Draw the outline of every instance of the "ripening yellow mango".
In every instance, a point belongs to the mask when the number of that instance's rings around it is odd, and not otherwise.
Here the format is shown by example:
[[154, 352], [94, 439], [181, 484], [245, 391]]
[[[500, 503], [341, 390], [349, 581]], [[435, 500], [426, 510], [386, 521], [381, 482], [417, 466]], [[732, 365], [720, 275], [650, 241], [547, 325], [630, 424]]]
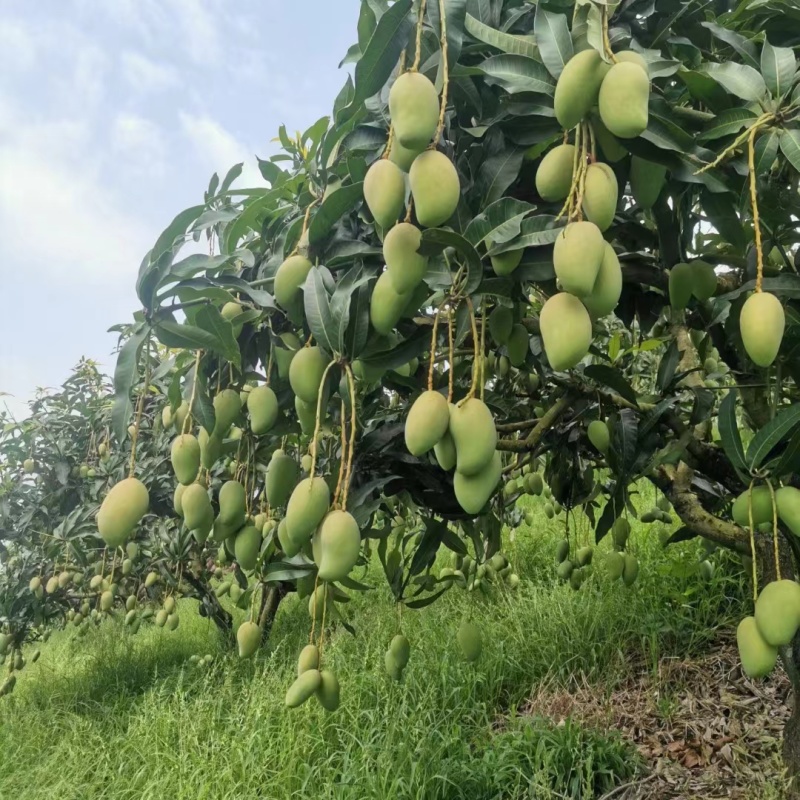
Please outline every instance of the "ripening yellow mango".
[[122, 545], [142, 518], [146, 514], [149, 507], [149, 494], [143, 483], [137, 479], [131, 477], [123, 480], [114, 485], [108, 493], [102, 503], [96, 518], [99, 533], [109, 547], [115, 548]]
[[767, 368], [773, 363], [780, 349], [785, 327], [785, 316], [782, 304], [775, 295], [765, 292], [756, 292], [746, 300], [741, 310], [739, 324], [743, 343], [749, 357], [758, 366]]

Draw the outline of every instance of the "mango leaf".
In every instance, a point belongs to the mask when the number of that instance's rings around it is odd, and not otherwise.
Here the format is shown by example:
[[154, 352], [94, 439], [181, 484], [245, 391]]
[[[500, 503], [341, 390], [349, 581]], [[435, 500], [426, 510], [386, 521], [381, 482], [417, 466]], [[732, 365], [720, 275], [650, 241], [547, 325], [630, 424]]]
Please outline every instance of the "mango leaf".
[[369, 310], [371, 295], [369, 284], [361, 284], [352, 295], [350, 300], [349, 321], [343, 344], [343, 352], [351, 359], [357, 358], [364, 349], [367, 343], [369, 332]]
[[677, 342], [673, 340], [660, 361], [657, 373], [656, 386], [659, 392], [663, 393], [671, 383], [680, 360], [681, 354], [678, 349]]
[[763, 175], [768, 173], [777, 156], [780, 138], [778, 132], [774, 131], [766, 131], [759, 134], [756, 140], [754, 150], [754, 166], [757, 175]]
[[698, 142], [705, 142], [736, 134], [757, 118], [755, 112], [746, 108], [731, 108], [723, 111], [707, 124], [706, 129], [697, 136]]
[[388, 349], [370, 353], [370, 355], [361, 359], [364, 363], [369, 365], [380, 366], [387, 370], [392, 369], [406, 364], [415, 357], [420, 355], [430, 343], [430, 332], [418, 328], [412, 335], [395, 346]]
[[713, 193], [705, 188], [702, 193], [702, 206], [713, 226], [720, 234], [738, 250], [744, 250], [747, 243], [747, 235], [737, 213], [736, 202], [731, 194]]
[[728, 62], [720, 64], [709, 63], [704, 66], [704, 71], [730, 93], [745, 101], [756, 102], [764, 98], [767, 93], [767, 87], [763, 77], [755, 68], [746, 65], [733, 62]]
[[339, 114], [338, 124], [353, 116], [366, 99], [378, 93], [389, 78], [399, 59], [401, 52], [407, 44], [413, 25], [412, 19], [409, 15], [414, 0], [398, 0], [381, 17], [364, 51], [355, 68], [355, 90], [352, 102]]
[[534, 206], [526, 202], [508, 197], [503, 197], [484, 208], [483, 212], [474, 218], [469, 224], [464, 232], [464, 237], [475, 246], [485, 241], [492, 244], [502, 244], [519, 235], [522, 221], [528, 214], [535, 210]]
[[477, 185], [483, 196], [482, 205], [488, 205], [502, 198], [509, 186], [517, 179], [521, 167], [525, 149], [512, 147], [488, 157], [482, 162], [478, 172]]
[[215, 349], [228, 361], [238, 368], [241, 364], [241, 355], [231, 322], [223, 318], [216, 306], [208, 304], [201, 307], [194, 316], [194, 321], [197, 326], [210, 333], [216, 338], [219, 344]]
[[[455, 66], [461, 53], [463, 41], [465, 20], [467, 4], [467, 0], [445, 0], [445, 8], [448, 51], [448, 63], [451, 69]], [[441, 38], [440, 30], [439, 2], [429, 2], [426, 8], [430, 24], [438, 38]]]
[[131, 333], [129, 337], [118, 353], [114, 376], [114, 402], [111, 414], [112, 428], [118, 442], [124, 441], [133, 409], [132, 401], [130, 396], [131, 390], [138, 376], [138, 366], [143, 345], [150, 332], [150, 328], [145, 323], [140, 323]]
[[555, 91], [555, 83], [550, 75], [541, 63], [527, 56], [505, 54], [490, 57], [479, 65], [484, 74], [500, 85], [511, 94], [519, 92], [531, 92], [539, 94], [553, 95]]
[[445, 587], [431, 595], [419, 599], [415, 599], [404, 601], [405, 607], [411, 609], [420, 609], [430, 605], [438, 599], [449, 587], [447, 584]]
[[769, 90], [776, 99], [787, 93], [791, 87], [797, 70], [797, 66], [793, 51], [791, 48], [773, 46], [765, 39], [761, 55], [761, 73]]
[[[172, 348], [179, 348], [191, 350], [205, 350], [213, 352], [228, 360], [232, 360], [232, 352], [227, 341], [218, 337], [215, 333], [195, 325], [178, 323], [171, 320], [165, 320], [157, 323], [153, 330], [159, 340], [166, 346]], [[239, 357], [237, 348], [237, 364]]]
[[363, 199], [363, 183], [355, 183], [332, 192], [313, 215], [308, 231], [309, 243], [315, 245], [325, 238], [331, 231], [338, 220], [353, 209]]
[[737, 390], [732, 388], [720, 404], [718, 419], [718, 425], [721, 442], [726, 454], [734, 467], [744, 473], [748, 472], [743, 446], [736, 416]]
[[607, 365], [599, 364], [594, 364], [587, 367], [584, 371], [584, 375], [592, 380], [605, 385], [612, 389], [623, 398], [638, 407], [638, 399], [635, 391], [620, 371]]
[[310, 270], [304, 285], [304, 303], [306, 319], [317, 344], [323, 348], [331, 355], [338, 353], [338, 324], [333, 318], [330, 307], [330, 297], [324, 283], [322, 272], [318, 266]]
[[330, 308], [332, 320], [338, 326], [337, 341], [337, 352], [343, 353], [351, 357], [355, 355], [347, 350], [347, 333], [349, 329], [351, 305], [351, 301], [353, 296], [361, 286], [365, 286], [373, 277], [369, 274], [364, 272], [362, 266], [356, 266], [345, 273], [337, 284], [330, 301]]
[[[763, 280], [763, 289], [776, 295], [789, 298], [796, 298], [800, 297], [800, 276], [795, 274], [785, 274], [775, 277], [765, 277]], [[718, 302], [721, 300], [731, 301], [743, 294], [754, 290], [755, 286], [755, 280], [751, 280], [732, 291], [714, 298]]]
[[208, 279], [211, 284], [237, 292], [247, 297], [253, 302], [263, 308], [276, 308], [273, 296], [268, 292], [254, 287], [249, 283], [243, 279], [233, 275], [222, 275], [222, 276]]
[[423, 231], [419, 252], [426, 255], [439, 255], [446, 247], [451, 247], [458, 251], [463, 258], [467, 273], [466, 281], [463, 292], [468, 295], [474, 293], [480, 284], [482, 278], [483, 268], [479, 254], [467, 239], [454, 231], [442, 228], [435, 228]]
[[800, 423], [800, 402], [780, 410], [773, 419], [757, 432], [751, 441], [746, 453], [746, 461], [751, 470], [757, 469], [777, 445], [788, 438], [793, 429]]
[[465, 30], [478, 40], [506, 53], [536, 58], [538, 54], [538, 49], [532, 38], [504, 33], [493, 28], [468, 13], [465, 18]]
[[541, 59], [548, 71], [554, 78], [558, 78], [564, 66], [573, 55], [573, 46], [566, 15], [549, 12], [542, 5], [537, 4], [534, 20], [534, 32]]
[[637, 456], [637, 437], [638, 423], [635, 413], [630, 409], [622, 409], [617, 416], [616, 420], [611, 426], [611, 441], [608, 455], [609, 465], [620, 482], [627, 478]]
[[204, 427], [207, 432], [211, 433], [215, 426], [215, 415], [214, 408], [208, 393], [207, 380], [202, 370], [197, 371], [193, 363], [186, 376], [183, 391], [183, 398], [187, 403], [192, 402], [191, 412], [195, 420]]
[[780, 147], [783, 154], [796, 170], [800, 172], [800, 130], [796, 129], [786, 129], [781, 131], [780, 138]]
[[701, 22], [700, 25], [708, 30], [717, 38], [729, 45], [741, 56], [745, 63], [754, 68], [759, 68], [759, 64], [755, 44], [745, 37], [714, 22]]
[[773, 471], [774, 474], [779, 477], [795, 473], [800, 472], [800, 428], [798, 428], [792, 436]]
[[545, 214], [537, 214], [536, 216], [524, 218], [520, 227], [520, 235], [514, 239], [491, 247], [488, 251], [488, 255], [492, 256], [509, 250], [553, 244], [564, 227], [560, 224], [556, 225], [554, 216]]
[[411, 562], [409, 569], [409, 576], [416, 575], [432, 565], [442, 541], [444, 531], [447, 527], [446, 523], [438, 520], [427, 518], [425, 522], [425, 528]]

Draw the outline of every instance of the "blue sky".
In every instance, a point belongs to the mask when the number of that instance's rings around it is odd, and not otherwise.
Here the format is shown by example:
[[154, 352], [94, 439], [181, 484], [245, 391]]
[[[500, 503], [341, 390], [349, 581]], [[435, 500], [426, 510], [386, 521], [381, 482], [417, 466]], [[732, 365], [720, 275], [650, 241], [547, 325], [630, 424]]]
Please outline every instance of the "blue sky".
[[199, 201], [212, 173], [246, 161], [238, 186], [263, 185], [253, 158], [276, 152], [272, 139], [283, 122], [291, 133], [328, 114], [346, 75], [337, 65], [357, 36], [358, 0], [102, 0], [0, 0], [0, 391], [12, 395], [0, 399], [18, 416], [37, 387], [59, 386], [82, 354], [99, 360], [107, 373], [113, 372], [115, 338], [104, 331], [115, 322], [128, 321], [136, 307], [134, 281], [140, 260], [175, 213]]

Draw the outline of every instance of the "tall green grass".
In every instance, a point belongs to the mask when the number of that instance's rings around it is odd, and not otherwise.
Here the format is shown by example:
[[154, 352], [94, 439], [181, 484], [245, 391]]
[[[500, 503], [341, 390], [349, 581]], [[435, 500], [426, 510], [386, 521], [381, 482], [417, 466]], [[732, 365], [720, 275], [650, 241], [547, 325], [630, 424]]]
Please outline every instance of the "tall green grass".
[[[490, 598], [453, 589], [428, 609], [404, 612], [401, 625], [412, 644], [412, 656], [401, 684], [393, 683], [383, 671], [383, 654], [398, 625], [398, 614], [381, 579], [377, 560], [358, 578], [379, 588], [353, 597], [345, 612], [357, 635], [336, 629], [324, 647], [324, 661], [340, 678], [343, 705], [335, 714], [325, 713], [314, 700], [297, 710], [285, 710], [282, 699], [294, 675], [296, 655], [308, 639], [309, 621], [304, 603], [291, 595], [280, 607], [270, 647], [245, 663], [224, 647], [211, 623], [197, 615], [193, 601], [182, 601], [177, 632], [147, 627], [134, 636], [113, 620], [76, 642], [67, 631], [54, 635], [37, 663], [24, 670], [14, 694], [0, 704], [0, 797], [18, 800], [108, 798], [115, 800], [294, 798], [433, 800], [500, 798], [594, 798], [636, 774], [640, 764], [632, 749], [616, 736], [520, 715], [517, 709], [544, 680], [568, 688], [586, 680], [609, 692], [634, 669], [655, 668], [661, 656], [701, 652], [720, 626], [731, 627], [740, 615], [742, 586], [734, 560], [719, 555], [722, 568], [708, 585], [694, 572], [704, 553], [696, 542], [678, 545], [665, 556], [652, 531], [635, 530], [631, 545], [643, 563], [640, 579], [634, 588], [589, 581], [578, 593], [555, 581], [553, 554], [560, 524], [547, 521], [536, 502], [528, 501], [535, 514], [534, 525], [521, 527], [506, 547], [524, 580], [516, 591], [497, 589]], [[484, 652], [476, 665], [465, 664], [458, 656], [455, 633], [467, 613], [484, 631]], [[213, 666], [202, 672], [188, 663], [190, 654], [214, 654]]]

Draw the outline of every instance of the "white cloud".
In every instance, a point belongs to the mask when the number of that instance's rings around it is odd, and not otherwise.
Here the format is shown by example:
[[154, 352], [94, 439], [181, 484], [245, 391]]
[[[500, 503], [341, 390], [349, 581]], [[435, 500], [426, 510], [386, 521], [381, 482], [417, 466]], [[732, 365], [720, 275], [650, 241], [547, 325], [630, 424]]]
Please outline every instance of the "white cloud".
[[27, 70], [34, 66], [37, 57], [35, 41], [28, 29], [19, 21], [12, 18], [0, 19], [0, 63], [4, 71], [11, 70]]
[[143, 172], [154, 174], [162, 174], [164, 170], [166, 146], [160, 127], [152, 121], [131, 113], [120, 113], [114, 120], [111, 131], [111, 141], [113, 149], [122, 156], [125, 164]]
[[241, 142], [218, 122], [210, 117], [181, 111], [179, 116], [182, 132], [190, 141], [198, 158], [208, 171], [208, 175], [216, 171], [222, 179], [230, 167], [239, 162], [244, 162], [243, 172], [236, 185], [253, 186], [266, 185], [257, 168], [252, 150]]
[[222, 17], [227, 10], [214, 0], [166, 0], [173, 10], [181, 30], [183, 44], [192, 60], [201, 64], [215, 63], [219, 61], [222, 48], [218, 37], [216, 20]]
[[180, 77], [176, 69], [170, 65], [158, 63], [138, 52], [129, 50], [122, 53], [120, 63], [123, 79], [135, 90], [142, 93], [159, 92], [180, 86], [181, 82]]
[[75, 281], [86, 280], [95, 285], [129, 285], [148, 246], [148, 237], [142, 225], [119, 208], [114, 199], [89, 173], [72, 168], [59, 159], [30, 149], [21, 143], [0, 147], [0, 234], [7, 261], [20, 267], [27, 263], [36, 263], [43, 273], [42, 278]]

